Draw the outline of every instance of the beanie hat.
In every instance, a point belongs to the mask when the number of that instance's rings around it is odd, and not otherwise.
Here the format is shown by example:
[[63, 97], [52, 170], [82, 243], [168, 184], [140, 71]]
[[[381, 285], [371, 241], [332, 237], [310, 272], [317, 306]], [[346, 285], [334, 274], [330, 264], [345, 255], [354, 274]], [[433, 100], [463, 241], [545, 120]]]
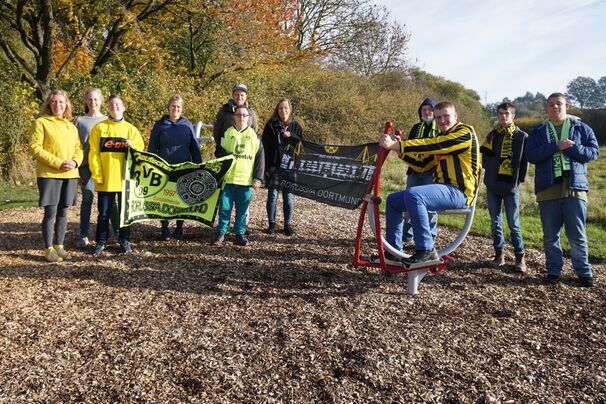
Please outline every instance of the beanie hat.
[[246, 85], [242, 83], [236, 83], [232, 89], [232, 93], [236, 91], [242, 91], [246, 93], [248, 92], [248, 89]]

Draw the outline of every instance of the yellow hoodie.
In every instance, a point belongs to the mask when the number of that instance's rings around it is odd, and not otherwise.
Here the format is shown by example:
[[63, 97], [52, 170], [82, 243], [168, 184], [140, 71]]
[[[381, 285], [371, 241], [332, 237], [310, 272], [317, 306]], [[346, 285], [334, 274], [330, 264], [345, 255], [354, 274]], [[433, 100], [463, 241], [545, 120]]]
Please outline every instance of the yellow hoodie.
[[89, 165], [95, 185], [96, 192], [121, 192], [124, 174], [124, 162], [128, 146], [125, 141], [130, 140], [133, 142], [133, 148], [139, 150], [144, 150], [144, 142], [138, 129], [131, 124], [123, 120], [116, 122], [111, 119], [107, 119], [94, 126], [91, 132], [89, 140], [90, 147], [89, 158]]
[[77, 168], [67, 171], [60, 169], [60, 167], [64, 161], [71, 160], [75, 161], [77, 166], [82, 163], [83, 153], [77, 129], [69, 120], [49, 115], [45, 115], [36, 119], [30, 133], [30, 150], [37, 162], [37, 177], [42, 178], [57, 178], [62, 179], [79, 178], [79, 173]]

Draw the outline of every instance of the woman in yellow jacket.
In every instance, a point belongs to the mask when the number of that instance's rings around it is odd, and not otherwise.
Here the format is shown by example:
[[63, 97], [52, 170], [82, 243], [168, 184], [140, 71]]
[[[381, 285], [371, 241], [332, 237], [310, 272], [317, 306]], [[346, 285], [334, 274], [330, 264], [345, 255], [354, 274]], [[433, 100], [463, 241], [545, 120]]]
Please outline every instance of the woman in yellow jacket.
[[42, 223], [42, 233], [45, 245], [44, 256], [47, 261], [56, 262], [72, 258], [63, 247], [67, 222], [68, 208], [76, 203], [77, 190], [79, 174], [77, 168], [82, 161], [83, 153], [76, 127], [72, 123], [71, 104], [66, 92], [61, 90], [53, 90], [43, 103], [41, 110], [41, 116], [35, 121], [30, 134], [30, 150], [37, 163], [37, 183], [39, 191], [39, 206], [44, 207], [44, 217]]
[[[89, 165], [95, 185], [95, 189], [98, 193], [98, 216], [96, 234], [96, 244], [93, 255], [100, 255], [105, 249], [108, 237], [110, 213], [112, 205], [116, 199], [120, 211], [122, 186], [124, 175], [124, 162], [128, 146], [143, 151], [144, 143], [139, 131], [136, 127], [125, 121], [123, 116], [126, 109], [124, 101], [120, 96], [112, 95], [108, 102], [108, 112], [111, 118], [94, 125], [89, 140], [90, 147], [89, 158]], [[122, 253], [130, 253], [132, 249], [129, 243], [130, 228], [126, 226], [119, 229], [119, 243]]]

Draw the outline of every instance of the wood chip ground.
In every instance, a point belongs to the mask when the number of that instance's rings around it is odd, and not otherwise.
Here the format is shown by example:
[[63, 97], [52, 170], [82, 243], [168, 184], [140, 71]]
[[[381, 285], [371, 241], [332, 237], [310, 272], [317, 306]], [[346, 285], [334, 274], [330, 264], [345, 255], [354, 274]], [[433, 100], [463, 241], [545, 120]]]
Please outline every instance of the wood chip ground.
[[[295, 212], [296, 236], [264, 234], [266, 190], [258, 191], [251, 207], [251, 243], [245, 247], [236, 246], [231, 235], [223, 248], [211, 248], [212, 229], [188, 221], [184, 241], [160, 242], [158, 222], [135, 223], [132, 230], [133, 254], [121, 255], [113, 243], [100, 259], [74, 247], [78, 230], [78, 208], [71, 208], [66, 246], [74, 256], [68, 263], [48, 264], [42, 258], [40, 227], [42, 212], [37, 208], [0, 211], [0, 402], [333, 402], [548, 403], [606, 402], [606, 264], [594, 263], [597, 287], [580, 288], [567, 259], [561, 286], [543, 285], [544, 259], [542, 251], [527, 251], [528, 274], [514, 273], [512, 250], [507, 250], [507, 265], [500, 270], [489, 267], [493, 247], [490, 240], [471, 236], [454, 254], [458, 264], [438, 276], [425, 277], [415, 298], [406, 296], [406, 276], [386, 277], [375, 271], [360, 271], [351, 266], [358, 211], [348, 211], [297, 198]], [[440, 244], [453, 238], [452, 231], [440, 229]], [[371, 238], [366, 238], [366, 251], [372, 251]]]

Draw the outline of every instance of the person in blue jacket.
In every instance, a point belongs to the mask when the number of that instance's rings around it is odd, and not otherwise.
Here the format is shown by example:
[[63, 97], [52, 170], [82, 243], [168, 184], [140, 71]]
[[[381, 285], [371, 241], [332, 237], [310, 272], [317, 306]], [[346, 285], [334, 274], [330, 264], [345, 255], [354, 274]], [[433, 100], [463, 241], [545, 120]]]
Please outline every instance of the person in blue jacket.
[[[171, 164], [176, 164], [186, 162], [202, 163], [200, 148], [195, 136], [193, 127], [191, 122], [182, 116], [184, 103], [182, 97], [174, 95], [169, 98], [167, 106], [169, 114], [164, 116], [155, 123], [151, 133], [148, 151], [152, 153], [156, 154]], [[178, 240], [182, 240], [184, 235], [183, 226], [184, 220], [177, 220], [176, 228], [173, 235]], [[162, 228], [161, 239], [165, 241], [169, 240], [169, 220], [161, 220]]]
[[586, 232], [587, 198], [589, 187], [587, 173], [587, 164], [600, 156], [597, 140], [592, 129], [578, 118], [567, 114], [570, 107], [562, 93], [553, 93], [548, 98], [546, 107], [548, 119], [533, 128], [529, 136], [526, 151], [528, 161], [535, 165], [535, 191], [541, 218], [547, 275], [545, 281], [549, 284], [559, 284], [563, 263], [563, 254], [560, 242], [560, 230], [564, 225], [569, 244], [572, 264], [582, 286], [592, 287], [595, 282], [588, 256], [588, 244]]

